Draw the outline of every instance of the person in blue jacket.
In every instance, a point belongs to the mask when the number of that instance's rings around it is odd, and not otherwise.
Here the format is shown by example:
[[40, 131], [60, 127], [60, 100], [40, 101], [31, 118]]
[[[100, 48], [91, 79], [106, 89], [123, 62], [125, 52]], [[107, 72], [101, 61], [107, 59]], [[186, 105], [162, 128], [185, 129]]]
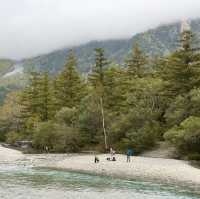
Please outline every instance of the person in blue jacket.
[[133, 156], [133, 150], [130, 148], [128, 148], [127, 153], [127, 162], [130, 162], [130, 157]]

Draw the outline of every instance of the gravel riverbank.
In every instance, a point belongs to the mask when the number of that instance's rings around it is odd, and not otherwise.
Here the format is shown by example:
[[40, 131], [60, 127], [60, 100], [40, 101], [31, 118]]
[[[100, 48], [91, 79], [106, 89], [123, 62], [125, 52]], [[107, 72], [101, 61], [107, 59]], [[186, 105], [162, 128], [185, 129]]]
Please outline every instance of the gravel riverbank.
[[34, 167], [43, 167], [57, 169], [63, 169], [69, 171], [79, 172], [92, 174], [108, 176], [127, 179], [132, 180], [145, 180], [154, 182], [158, 181], [171, 184], [171, 183], [179, 185], [190, 186], [190, 187], [194, 186], [200, 190], [200, 169], [196, 168], [192, 166], [186, 161], [170, 159], [155, 158], [145, 157], [132, 157], [130, 164], [126, 162], [126, 156], [124, 155], [117, 154], [115, 162], [105, 160], [109, 156], [105, 154], [98, 155], [100, 162], [96, 164], [94, 162], [94, 155], [67, 154], [43, 154], [31, 155], [23, 154], [18, 151], [0, 146], [0, 162], [11, 162], [13, 163], [22, 160], [26, 160], [27, 164], [31, 165]]
[[188, 162], [180, 160], [169, 159], [155, 158], [137, 157], [133, 157], [130, 163], [126, 163], [126, 156], [118, 154], [116, 156], [117, 162], [107, 161], [106, 159], [107, 155], [99, 155], [100, 163], [94, 164], [94, 155], [85, 155], [70, 157], [56, 163], [55, 167], [59, 169], [64, 169], [72, 171], [77, 171], [87, 173], [116, 177], [129, 179], [131, 180], [138, 179], [152, 181], [159, 181], [167, 183], [172, 183], [176, 184], [189, 185], [193, 186], [194, 184], [200, 188], [200, 169], [195, 168], [191, 166]]

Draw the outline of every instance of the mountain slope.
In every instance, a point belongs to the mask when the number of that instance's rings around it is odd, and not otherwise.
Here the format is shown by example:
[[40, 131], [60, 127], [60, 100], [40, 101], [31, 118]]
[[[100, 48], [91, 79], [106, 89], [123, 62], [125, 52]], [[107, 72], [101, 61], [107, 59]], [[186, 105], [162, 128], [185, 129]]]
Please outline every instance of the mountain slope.
[[[110, 59], [114, 61], [120, 62], [122, 61], [122, 57], [124, 57], [127, 52], [131, 47], [131, 42], [130, 44], [129, 39], [125, 39], [123, 40], [117, 40], [97, 41], [93, 41], [86, 44], [75, 47], [73, 47], [73, 49], [78, 59], [78, 63], [80, 71], [83, 72], [88, 72], [94, 62], [94, 49], [100, 47], [105, 49], [106, 50], [106, 54], [109, 58]], [[27, 69], [34, 68], [44, 70], [48, 69], [49, 70], [54, 73], [60, 70], [64, 64], [66, 59], [67, 54], [70, 49], [66, 48], [61, 50], [55, 51], [49, 54], [43, 55], [30, 59], [24, 60], [24, 66], [25, 70]]]
[[[145, 53], [150, 56], [161, 55], [161, 56], [173, 51], [178, 47], [178, 43], [181, 26], [181, 23], [172, 23], [174, 24], [163, 25], [158, 27], [136, 35], [129, 39], [114, 40], [98, 41], [93, 41], [83, 45], [78, 46], [73, 48], [78, 58], [78, 65], [81, 72], [88, 72], [91, 68], [94, 62], [94, 49], [99, 47], [104, 48], [107, 56], [110, 60], [120, 64], [123, 63], [124, 60], [131, 51], [133, 44], [137, 42]], [[24, 60], [23, 64], [26, 70], [33, 68], [44, 70], [48, 70], [54, 73], [58, 72], [62, 67], [64, 65], [69, 48], [65, 48], [48, 54], [39, 56], [31, 59]], [[196, 19], [191, 21], [190, 20], [191, 29], [196, 33], [199, 38], [200, 34], [200, 19]]]
[[0, 59], [0, 77], [7, 73], [8, 72], [13, 70], [13, 66], [15, 61], [7, 59]]

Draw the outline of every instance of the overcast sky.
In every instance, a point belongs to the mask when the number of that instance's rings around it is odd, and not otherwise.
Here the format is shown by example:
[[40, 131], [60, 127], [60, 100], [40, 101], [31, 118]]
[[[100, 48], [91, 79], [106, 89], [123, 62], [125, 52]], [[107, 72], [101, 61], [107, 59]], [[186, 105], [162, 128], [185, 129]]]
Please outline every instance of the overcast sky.
[[99, 40], [113, 38], [127, 38], [132, 36], [136, 33], [155, 27], [161, 24], [183, 19], [190, 18], [200, 17], [200, 0], [0, 0], [0, 57], [6, 57], [18, 59], [37, 55], [41, 53], [44, 53], [67, 46], [80, 44], [92, 40], [97, 39]]

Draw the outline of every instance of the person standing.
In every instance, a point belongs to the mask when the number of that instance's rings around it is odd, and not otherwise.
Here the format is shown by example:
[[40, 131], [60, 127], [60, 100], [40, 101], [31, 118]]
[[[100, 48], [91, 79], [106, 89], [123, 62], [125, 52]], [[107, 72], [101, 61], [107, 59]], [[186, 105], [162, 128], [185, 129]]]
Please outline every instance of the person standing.
[[114, 151], [111, 147], [110, 149], [110, 153], [111, 159], [109, 160], [114, 161], [116, 161], [115, 154], [116, 153], [115, 150]]
[[49, 150], [48, 146], [45, 146], [45, 150], [47, 154], [49, 151]]
[[113, 150], [110, 146], [110, 155], [112, 161], [113, 155]]
[[127, 162], [130, 162], [131, 161], [131, 157], [133, 154], [133, 150], [130, 148], [128, 148], [127, 153]]
[[94, 158], [94, 163], [99, 163], [99, 159], [96, 152], [95, 151], [93, 152]]

